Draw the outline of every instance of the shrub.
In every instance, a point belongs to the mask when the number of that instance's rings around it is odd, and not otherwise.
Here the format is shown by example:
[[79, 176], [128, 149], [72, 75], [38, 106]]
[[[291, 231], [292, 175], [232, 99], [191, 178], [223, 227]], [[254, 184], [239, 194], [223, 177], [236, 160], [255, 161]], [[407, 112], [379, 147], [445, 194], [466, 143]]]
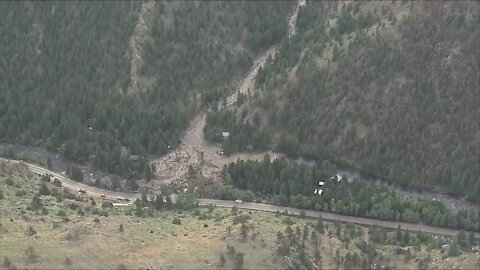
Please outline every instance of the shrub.
[[198, 218], [198, 220], [206, 220], [212, 218], [212, 217], [211, 215], [206, 213], [202, 213]]
[[283, 222], [283, 223], [287, 225], [292, 225], [296, 223], [290, 218], [292, 217], [286, 217]]
[[67, 215], [65, 211], [63, 210], [59, 210], [58, 214], [57, 215], [61, 217], [66, 217]]
[[178, 218], [174, 218], [173, 220], [173, 224], [177, 225], [181, 225], [181, 220]]
[[96, 219], [95, 217], [93, 221], [97, 223], [100, 223], [100, 220], [97, 216]]
[[103, 202], [101, 207], [104, 208], [111, 208], [113, 207], [113, 203], [111, 202], [105, 201]]
[[85, 213], [84, 212], [81, 208], [78, 208], [77, 213], [78, 215], [83, 216], [84, 216]]
[[4, 259], [2, 265], [4, 268], [9, 269], [16, 269], [16, 267], [11, 261], [8, 257], [4, 257]]
[[17, 192], [16, 190], [15, 196], [20, 197], [22, 197], [26, 195], [26, 191], [24, 190], [18, 190]]
[[13, 179], [9, 178], [8, 177], [5, 181], [6, 184], [10, 186], [13, 186], [14, 184], [14, 183]]
[[241, 252], [237, 252], [236, 256], [235, 257], [235, 265], [236, 269], [242, 269], [244, 264], [244, 258], [245, 254]]
[[252, 216], [246, 215], [239, 215], [235, 216], [233, 220], [233, 224], [244, 223], [245, 223], [252, 218], [250, 217]]
[[66, 257], [65, 260], [65, 265], [72, 265], [73, 264], [72, 261], [71, 257]]
[[48, 210], [44, 207], [42, 207], [42, 211], [41, 214], [44, 215], [48, 215], [49, 214]]
[[25, 251], [26, 258], [26, 262], [29, 263], [37, 263], [39, 258], [39, 256], [35, 250], [32, 246], [29, 246]]
[[32, 226], [29, 226], [27, 233], [28, 236], [32, 236], [36, 234], [36, 232], [33, 228]]
[[226, 261], [226, 259], [224, 255], [222, 254], [220, 254], [220, 264], [219, 262], [220, 267], [223, 267], [225, 265]]
[[51, 193], [48, 188], [46, 184], [44, 183], [42, 183], [39, 190], [40, 195], [50, 195]]

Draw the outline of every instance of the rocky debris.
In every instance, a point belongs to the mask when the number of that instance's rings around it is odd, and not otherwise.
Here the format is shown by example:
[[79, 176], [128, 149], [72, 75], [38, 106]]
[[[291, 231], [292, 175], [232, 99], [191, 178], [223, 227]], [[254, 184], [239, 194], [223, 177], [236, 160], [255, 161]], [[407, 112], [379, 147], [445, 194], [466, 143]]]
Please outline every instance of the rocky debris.
[[[215, 181], [220, 179], [220, 174], [223, 166], [240, 159], [263, 160], [264, 154], [269, 154], [273, 160], [284, 155], [268, 151], [253, 153], [240, 153], [229, 156], [222, 155], [218, 155], [219, 146], [205, 141], [203, 134], [203, 130], [206, 120], [206, 113], [202, 110], [191, 123], [181, 140], [182, 144], [176, 149], [168, 154], [152, 161], [155, 169], [153, 182], [165, 182], [177, 188], [183, 188], [188, 185], [187, 174], [189, 165], [199, 168], [199, 176]], [[227, 106], [232, 106], [237, 99], [237, 93], [246, 93], [253, 87], [255, 78], [258, 74], [259, 68], [264, 66], [268, 58], [274, 57], [279, 48], [279, 44], [276, 44], [258, 56], [254, 61], [250, 70], [239, 86], [239, 90], [227, 97]], [[305, 5], [305, 0], [300, 0], [289, 16], [289, 37], [295, 33], [296, 15], [300, 5]], [[219, 102], [219, 109], [222, 103], [223, 102]]]
[[131, 84], [129, 87], [129, 92], [136, 92], [144, 87], [144, 83], [139, 73], [139, 71], [143, 64], [144, 46], [147, 40], [150, 36], [151, 30], [156, 13], [155, 12], [155, 1], [146, 1], [142, 3], [142, 4], [136, 25], [134, 31], [130, 40], [131, 58], [131, 68], [130, 70]]

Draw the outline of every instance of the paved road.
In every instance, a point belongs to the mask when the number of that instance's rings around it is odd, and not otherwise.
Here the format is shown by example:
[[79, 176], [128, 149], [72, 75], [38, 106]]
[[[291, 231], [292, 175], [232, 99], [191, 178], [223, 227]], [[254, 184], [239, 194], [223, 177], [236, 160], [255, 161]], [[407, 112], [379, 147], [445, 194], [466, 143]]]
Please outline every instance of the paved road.
[[[290, 214], [300, 215], [301, 211], [305, 211], [306, 216], [311, 217], [319, 217], [320, 215], [326, 220], [337, 221], [357, 224], [367, 226], [376, 226], [394, 229], [400, 225], [402, 229], [407, 229], [411, 231], [422, 231], [442, 235], [453, 236], [457, 234], [459, 230], [448, 229], [421, 224], [416, 224], [401, 222], [387, 221], [368, 218], [341, 215], [327, 212], [300, 209], [260, 203], [236, 203], [232, 201], [209, 199], [199, 199], [199, 204], [204, 206], [211, 204], [217, 207], [222, 207], [231, 208], [235, 206], [242, 209], [271, 212], [282, 212], [286, 211]], [[72, 191], [77, 192], [81, 189], [86, 190], [88, 196], [99, 197], [104, 194], [106, 198], [110, 198], [115, 199], [119, 197], [127, 198], [133, 201], [141, 197], [141, 194], [135, 193], [130, 193], [116, 192], [97, 188], [76, 182], [64, 176], [33, 164], [23, 162], [31, 171], [40, 175], [49, 174], [62, 181], [62, 187]], [[1, 159], [10, 163], [20, 163], [20, 161]], [[480, 239], [480, 233], [475, 233], [475, 238]]]
[[83, 189], [87, 192], [87, 196], [99, 197], [104, 194], [106, 198], [115, 199], [119, 197], [123, 198], [127, 198], [133, 201], [137, 199], [137, 198], [141, 198], [141, 194], [135, 193], [131, 193], [117, 192], [98, 188], [90, 186], [74, 181], [63, 175], [54, 172], [42, 167], [29, 163], [21, 161], [9, 160], [1, 158], [0, 159], [1, 160], [11, 163], [22, 163], [26, 165], [33, 173], [40, 175], [49, 174], [58, 179], [62, 182], [62, 187], [68, 190], [76, 192]]
[[[304, 210], [307, 217], [318, 217], [321, 215], [324, 220], [336, 221], [359, 224], [360, 225], [385, 227], [395, 229], [400, 225], [402, 229], [407, 229], [411, 231], [420, 231], [429, 232], [435, 234], [453, 236], [457, 234], [459, 230], [448, 229], [421, 224], [416, 224], [401, 222], [387, 221], [368, 218], [341, 215], [332, 213], [310, 210]], [[281, 212], [288, 211], [289, 214], [300, 215], [302, 209], [259, 203], [236, 203], [232, 201], [228, 201], [211, 199], [199, 199], [199, 205], [207, 205], [212, 204], [218, 207], [226, 207], [230, 208], [234, 206], [243, 209], [272, 212]], [[480, 233], [475, 233], [476, 238], [480, 238]]]

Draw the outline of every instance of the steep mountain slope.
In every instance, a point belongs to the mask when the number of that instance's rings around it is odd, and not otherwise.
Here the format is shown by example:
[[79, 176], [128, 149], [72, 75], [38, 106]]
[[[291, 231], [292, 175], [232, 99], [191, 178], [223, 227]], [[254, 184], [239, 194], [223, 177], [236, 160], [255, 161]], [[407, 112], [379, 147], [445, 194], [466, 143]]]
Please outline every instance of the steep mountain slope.
[[298, 13], [298, 33], [257, 76], [256, 89], [245, 104], [239, 103], [240, 109], [234, 114], [222, 111], [209, 116], [207, 129], [233, 131], [245, 135], [223, 143], [230, 151], [252, 148], [266, 148], [274, 146], [276, 150], [292, 154], [302, 153], [334, 161], [338, 164], [346, 163], [380, 176], [422, 186], [439, 186], [450, 192], [466, 195], [473, 199], [480, 199], [480, 167], [478, 160], [480, 153], [479, 103], [480, 99], [479, 82], [479, 5], [474, 2], [448, 2], [439, 4], [404, 2], [369, 2], [343, 3], [310, 2]]
[[128, 177], [151, 176], [150, 167], [143, 158], [137, 159], [134, 155], [163, 154], [176, 145], [189, 120], [200, 106], [218, 100], [250, 65], [253, 56], [285, 35], [290, 2], [263, 2], [255, 5], [251, 2], [194, 2], [190, 1], [146, 3], [131, 1], [124, 2], [2, 2], [0, 9], [1, 60], [0, 67], [0, 139], [29, 144], [42, 144], [66, 156], [82, 161], [90, 161], [100, 168]]

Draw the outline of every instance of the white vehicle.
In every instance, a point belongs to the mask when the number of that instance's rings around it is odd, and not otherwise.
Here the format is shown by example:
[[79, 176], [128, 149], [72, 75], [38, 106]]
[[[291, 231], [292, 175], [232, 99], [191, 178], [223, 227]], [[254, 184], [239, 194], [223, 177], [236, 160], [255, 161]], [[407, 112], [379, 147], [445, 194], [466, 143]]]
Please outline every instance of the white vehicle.
[[238, 199], [233, 202], [237, 203], [241, 203], [239, 204], [243, 203], [243, 201]]
[[121, 200], [119, 201], [125, 200], [121, 197], [117, 197], [117, 200]]

